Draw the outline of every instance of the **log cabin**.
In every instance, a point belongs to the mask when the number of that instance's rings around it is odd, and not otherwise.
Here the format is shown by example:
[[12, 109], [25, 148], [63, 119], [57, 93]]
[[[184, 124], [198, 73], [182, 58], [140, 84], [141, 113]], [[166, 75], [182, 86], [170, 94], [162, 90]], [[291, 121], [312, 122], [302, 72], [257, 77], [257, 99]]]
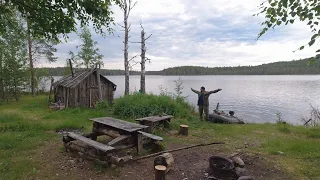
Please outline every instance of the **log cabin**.
[[69, 75], [62, 78], [56, 82], [52, 84], [53, 91], [54, 95], [54, 101], [63, 103], [67, 107], [85, 107], [94, 108], [97, 102], [102, 101], [106, 101], [111, 104], [114, 98], [114, 92], [117, 86], [112, 82], [105, 77], [101, 75], [98, 68], [92, 68], [94, 69], [89, 69], [73, 73]]

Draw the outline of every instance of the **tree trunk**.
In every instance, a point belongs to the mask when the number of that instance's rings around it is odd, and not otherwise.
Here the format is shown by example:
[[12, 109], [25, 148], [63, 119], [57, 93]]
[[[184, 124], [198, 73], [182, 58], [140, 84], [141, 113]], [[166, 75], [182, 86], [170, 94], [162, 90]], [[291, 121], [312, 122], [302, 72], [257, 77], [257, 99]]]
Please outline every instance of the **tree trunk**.
[[4, 89], [3, 76], [4, 78], [3, 73], [3, 61], [2, 57], [3, 58], [2, 54], [0, 54], [0, 97], [3, 101], [4, 99]]
[[35, 96], [35, 75], [33, 62], [32, 55], [32, 42], [31, 38], [29, 24], [27, 19], [27, 25], [28, 33], [27, 31], [28, 37], [28, 45], [29, 61], [29, 66], [31, 74], [30, 81], [31, 79], [31, 90], [32, 96]]
[[13, 91], [16, 102], [17, 101], [19, 101], [18, 89], [17, 86], [16, 79], [17, 78], [13, 77], [14, 85], [14, 93]]
[[145, 51], [146, 53], [145, 44], [145, 34], [143, 29], [141, 32], [141, 64], [140, 62], [141, 66], [141, 73], [140, 90], [143, 92], [141, 93], [145, 93], [145, 61], [146, 63], [145, 56]]
[[129, 68], [128, 51], [128, 41], [129, 37], [128, 16], [128, 10], [129, 10], [127, 5], [127, 1], [125, 0], [124, 3], [124, 28], [125, 32], [124, 43], [124, 56], [125, 80], [125, 95], [128, 95], [129, 93]]

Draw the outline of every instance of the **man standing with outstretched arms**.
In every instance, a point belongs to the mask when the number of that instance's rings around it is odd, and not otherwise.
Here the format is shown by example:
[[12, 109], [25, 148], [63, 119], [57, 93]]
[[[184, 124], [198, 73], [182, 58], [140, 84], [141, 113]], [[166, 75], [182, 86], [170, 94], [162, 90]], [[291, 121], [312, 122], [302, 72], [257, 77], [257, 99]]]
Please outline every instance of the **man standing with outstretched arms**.
[[222, 90], [223, 89], [219, 89], [212, 91], [208, 91], [210, 92], [205, 91], [205, 87], [201, 87], [200, 90], [201, 91], [194, 90], [192, 87], [191, 90], [197, 94], [198, 94], [198, 102], [197, 104], [199, 108], [200, 119], [202, 122], [203, 118], [203, 111], [205, 115], [205, 121], [208, 121], [209, 105], [209, 97], [212, 93], [216, 93]]

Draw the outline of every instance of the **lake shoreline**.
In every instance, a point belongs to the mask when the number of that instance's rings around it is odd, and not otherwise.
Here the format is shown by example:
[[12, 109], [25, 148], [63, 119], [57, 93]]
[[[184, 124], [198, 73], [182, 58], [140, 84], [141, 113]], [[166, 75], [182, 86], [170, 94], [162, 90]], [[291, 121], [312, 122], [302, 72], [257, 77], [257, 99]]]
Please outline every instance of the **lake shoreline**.
[[[163, 91], [167, 93], [175, 93], [176, 81], [180, 79], [183, 87], [182, 91], [182, 95], [187, 97], [187, 101], [191, 104], [196, 107], [197, 95], [192, 92], [190, 88], [197, 89], [204, 85], [207, 90], [213, 90], [219, 88], [223, 89], [222, 91], [211, 95], [209, 99], [210, 103], [210, 111], [211, 113], [219, 101], [221, 108], [224, 112], [234, 111], [235, 115], [249, 122], [261, 123], [268, 122], [275, 122], [278, 120], [277, 113], [281, 113], [282, 119], [287, 122], [293, 124], [301, 124], [301, 118], [308, 119], [311, 110], [310, 103], [316, 107], [320, 107], [320, 95], [316, 89], [320, 89], [320, 75], [270, 75], [261, 75], [253, 76], [249, 75], [237, 76], [232, 75], [228, 76], [218, 75], [220, 76], [170, 76], [146, 75], [146, 93], [159, 94]], [[114, 96], [116, 98], [124, 95], [124, 76], [105, 76], [111, 81], [117, 85], [117, 89]], [[140, 75], [132, 75], [130, 79], [130, 89], [132, 93], [137, 92], [140, 88]], [[49, 80], [45, 86], [48, 91], [50, 87]], [[54, 77], [56, 81], [62, 77]]]

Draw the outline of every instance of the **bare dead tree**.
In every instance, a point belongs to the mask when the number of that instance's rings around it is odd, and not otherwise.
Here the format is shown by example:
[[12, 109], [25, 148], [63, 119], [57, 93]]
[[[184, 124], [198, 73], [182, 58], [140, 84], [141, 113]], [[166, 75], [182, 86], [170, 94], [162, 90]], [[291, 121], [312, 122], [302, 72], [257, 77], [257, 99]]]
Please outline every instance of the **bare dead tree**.
[[128, 59], [128, 54], [129, 44], [128, 46], [129, 39], [129, 35], [131, 24], [132, 23], [128, 23], [129, 16], [131, 11], [135, 6], [137, 3], [137, 1], [133, 3], [132, 4], [132, 0], [123, 0], [120, 6], [120, 7], [124, 14], [124, 25], [117, 24], [124, 29], [124, 59], [125, 77], [125, 95], [129, 94], [129, 80], [130, 62], [135, 58]]
[[153, 35], [151, 34], [146, 38], [145, 39], [145, 34], [144, 29], [142, 25], [142, 23], [140, 20], [140, 25], [142, 29], [141, 32], [141, 64], [140, 62], [141, 66], [141, 73], [140, 88], [143, 94], [144, 93], [146, 92], [145, 87], [146, 86], [145, 83], [145, 65], [146, 61], [152, 61], [147, 57], [146, 56], [146, 51], [147, 49], [145, 45], [146, 40], [147, 40]]
[[139, 62], [141, 66], [141, 71], [140, 88], [141, 92], [144, 93], [146, 92], [145, 87], [146, 87], [145, 82], [145, 64], [147, 61], [151, 62], [151, 58], [150, 60], [147, 56], [146, 58], [146, 51], [147, 49], [145, 44], [148, 39], [153, 35], [151, 33], [146, 39], [145, 37], [145, 33], [144, 29], [142, 25], [142, 23], [140, 20], [140, 25], [142, 30], [141, 31], [141, 41], [139, 42], [131, 42], [134, 43], [140, 43], [141, 45], [141, 61]]

